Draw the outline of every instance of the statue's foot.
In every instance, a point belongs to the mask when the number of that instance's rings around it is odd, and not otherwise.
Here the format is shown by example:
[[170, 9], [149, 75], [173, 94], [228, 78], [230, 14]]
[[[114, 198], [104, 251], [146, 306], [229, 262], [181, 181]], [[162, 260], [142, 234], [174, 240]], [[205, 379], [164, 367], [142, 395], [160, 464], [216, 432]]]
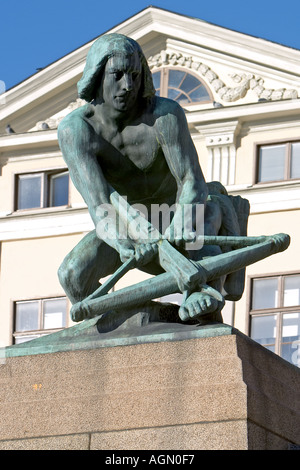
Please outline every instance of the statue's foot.
[[187, 321], [192, 319], [200, 322], [198, 323], [205, 323], [213, 321], [217, 321], [222, 322], [222, 317], [220, 313], [225, 303], [223, 297], [219, 294], [218, 298], [205, 291], [199, 292], [195, 292], [190, 295], [182, 304], [179, 310], [179, 316], [182, 321]]
[[84, 301], [79, 301], [81, 302], [76, 303], [71, 307], [70, 314], [72, 321], [77, 322], [93, 317], [94, 316], [90, 314], [89, 309], [88, 303]]

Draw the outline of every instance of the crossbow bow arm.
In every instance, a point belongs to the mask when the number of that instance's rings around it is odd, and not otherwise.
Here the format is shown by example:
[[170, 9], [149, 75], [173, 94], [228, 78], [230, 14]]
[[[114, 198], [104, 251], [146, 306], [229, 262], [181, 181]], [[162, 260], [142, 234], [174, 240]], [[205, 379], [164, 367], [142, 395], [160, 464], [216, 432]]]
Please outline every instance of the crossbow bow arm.
[[208, 282], [221, 276], [238, 270], [254, 263], [272, 255], [286, 250], [290, 243], [290, 239], [289, 235], [282, 233], [269, 236], [255, 237], [226, 237], [236, 239], [237, 244], [245, 242], [247, 238], [249, 238], [249, 245], [241, 248], [209, 258], [205, 259], [200, 262], [202, 268], [206, 271], [207, 275], [206, 281]]
[[[290, 242], [290, 237], [286, 234], [275, 234], [277, 235], [258, 237], [218, 237], [213, 237], [215, 242], [219, 244], [221, 238], [223, 238], [223, 245], [232, 241], [231, 246], [243, 246], [232, 251], [201, 260], [197, 262], [193, 262], [198, 269], [198, 285], [200, 286], [220, 277], [245, 267], [263, 259], [269, 256], [286, 250]], [[71, 316], [74, 322], [100, 315], [113, 309], [116, 310], [128, 307], [133, 307], [153, 299], [178, 292], [178, 284], [174, 275], [170, 272], [166, 272], [150, 279], [105, 295], [99, 298], [89, 299], [74, 304], [71, 310]], [[213, 239], [208, 237], [205, 241], [213, 244]]]

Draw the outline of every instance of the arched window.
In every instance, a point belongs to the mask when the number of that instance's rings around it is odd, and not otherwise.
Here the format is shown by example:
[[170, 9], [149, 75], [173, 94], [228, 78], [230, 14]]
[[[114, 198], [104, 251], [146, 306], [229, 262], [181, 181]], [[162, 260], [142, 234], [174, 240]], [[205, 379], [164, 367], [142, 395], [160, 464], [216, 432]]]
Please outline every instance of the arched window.
[[183, 69], [165, 67], [152, 73], [153, 77], [154, 86], [156, 90], [156, 94], [159, 96], [166, 97], [174, 100], [184, 106], [195, 103], [207, 103], [212, 101], [212, 97], [209, 91], [199, 78]]

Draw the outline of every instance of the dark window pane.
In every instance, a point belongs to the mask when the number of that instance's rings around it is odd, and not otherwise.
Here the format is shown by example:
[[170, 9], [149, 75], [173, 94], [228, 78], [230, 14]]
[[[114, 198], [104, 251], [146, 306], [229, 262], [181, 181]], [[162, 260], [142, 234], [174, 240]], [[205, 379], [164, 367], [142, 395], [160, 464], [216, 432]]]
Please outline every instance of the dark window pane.
[[38, 301], [31, 301], [29, 302], [21, 302], [16, 304], [16, 331], [26, 331], [37, 330], [39, 327], [39, 305]]
[[154, 87], [156, 90], [160, 89], [161, 76], [161, 72], [156, 72], [152, 74]]
[[[177, 96], [175, 97], [175, 93], [173, 94], [174, 96], [174, 98], [171, 99], [173, 99], [181, 104], [181, 105], [188, 104], [190, 101], [187, 95], [183, 93], [181, 93], [178, 89]], [[172, 95], [172, 90], [169, 90], [168, 91], [168, 95], [169, 99], [171, 96], [169, 95]], [[169, 93], [170, 91], [171, 91], [171, 93]]]
[[169, 70], [169, 79], [168, 84], [170, 87], [179, 88], [180, 85], [182, 81], [186, 74], [187, 73], [182, 71], [176, 70]]
[[67, 301], [64, 297], [63, 299], [51, 299], [43, 301], [43, 320], [44, 324], [43, 327], [44, 329], [57, 328], [61, 328], [66, 326], [66, 319]]
[[50, 177], [50, 206], [52, 207], [66, 205], [68, 204], [69, 194], [69, 173], [64, 173], [60, 175], [54, 175]]
[[293, 143], [291, 146], [291, 173], [290, 177], [293, 178], [300, 178], [300, 144], [298, 141], [297, 143]]
[[275, 344], [276, 332], [276, 315], [269, 315], [265, 316], [253, 316], [251, 322], [251, 338], [263, 345], [267, 345], [271, 346]]
[[272, 278], [270, 279], [256, 279], [253, 281], [252, 302], [252, 309], [255, 310], [269, 308], [276, 308], [278, 305], [278, 278]]
[[261, 147], [259, 157], [259, 164], [258, 181], [261, 182], [274, 181], [279, 180], [283, 180], [285, 175], [285, 155], [286, 145], [275, 145], [273, 146]]
[[168, 88], [168, 98], [173, 100], [177, 100], [180, 96], [182, 96], [181, 92], [180, 91], [173, 88]]
[[207, 91], [204, 86], [201, 85], [200, 87], [195, 90], [191, 93], [189, 95], [190, 98], [193, 102], [208, 101], [210, 100], [210, 97]]
[[199, 84], [199, 80], [195, 77], [193, 75], [187, 74], [180, 87], [184, 92], [188, 93], [195, 89]]
[[18, 177], [18, 200], [17, 209], [23, 209], [36, 208], [41, 207], [41, 199], [42, 175], [23, 175]]

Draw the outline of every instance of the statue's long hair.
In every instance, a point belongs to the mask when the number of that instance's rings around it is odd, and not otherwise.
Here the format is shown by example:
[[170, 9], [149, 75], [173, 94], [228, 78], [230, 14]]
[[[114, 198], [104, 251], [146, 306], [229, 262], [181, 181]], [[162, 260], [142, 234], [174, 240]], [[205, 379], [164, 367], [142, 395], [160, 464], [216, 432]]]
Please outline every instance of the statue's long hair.
[[141, 97], [149, 101], [155, 94], [155, 89], [153, 83], [152, 76], [146, 59], [139, 44], [131, 38], [120, 34], [113, 33], [104, 35], [97, 39], [92, 45], [88, 53], [85, 66], [82, 77], [77, 85], [78, 93], [79, 97], [89, 102], [95, 99], [97, 91], [100, 85], [103, 72], [106, 64], [109, 58], [115, 55], [123, 54], [130, 55], [136, 53], [138, 53], [141, 62], [142, 70]]

